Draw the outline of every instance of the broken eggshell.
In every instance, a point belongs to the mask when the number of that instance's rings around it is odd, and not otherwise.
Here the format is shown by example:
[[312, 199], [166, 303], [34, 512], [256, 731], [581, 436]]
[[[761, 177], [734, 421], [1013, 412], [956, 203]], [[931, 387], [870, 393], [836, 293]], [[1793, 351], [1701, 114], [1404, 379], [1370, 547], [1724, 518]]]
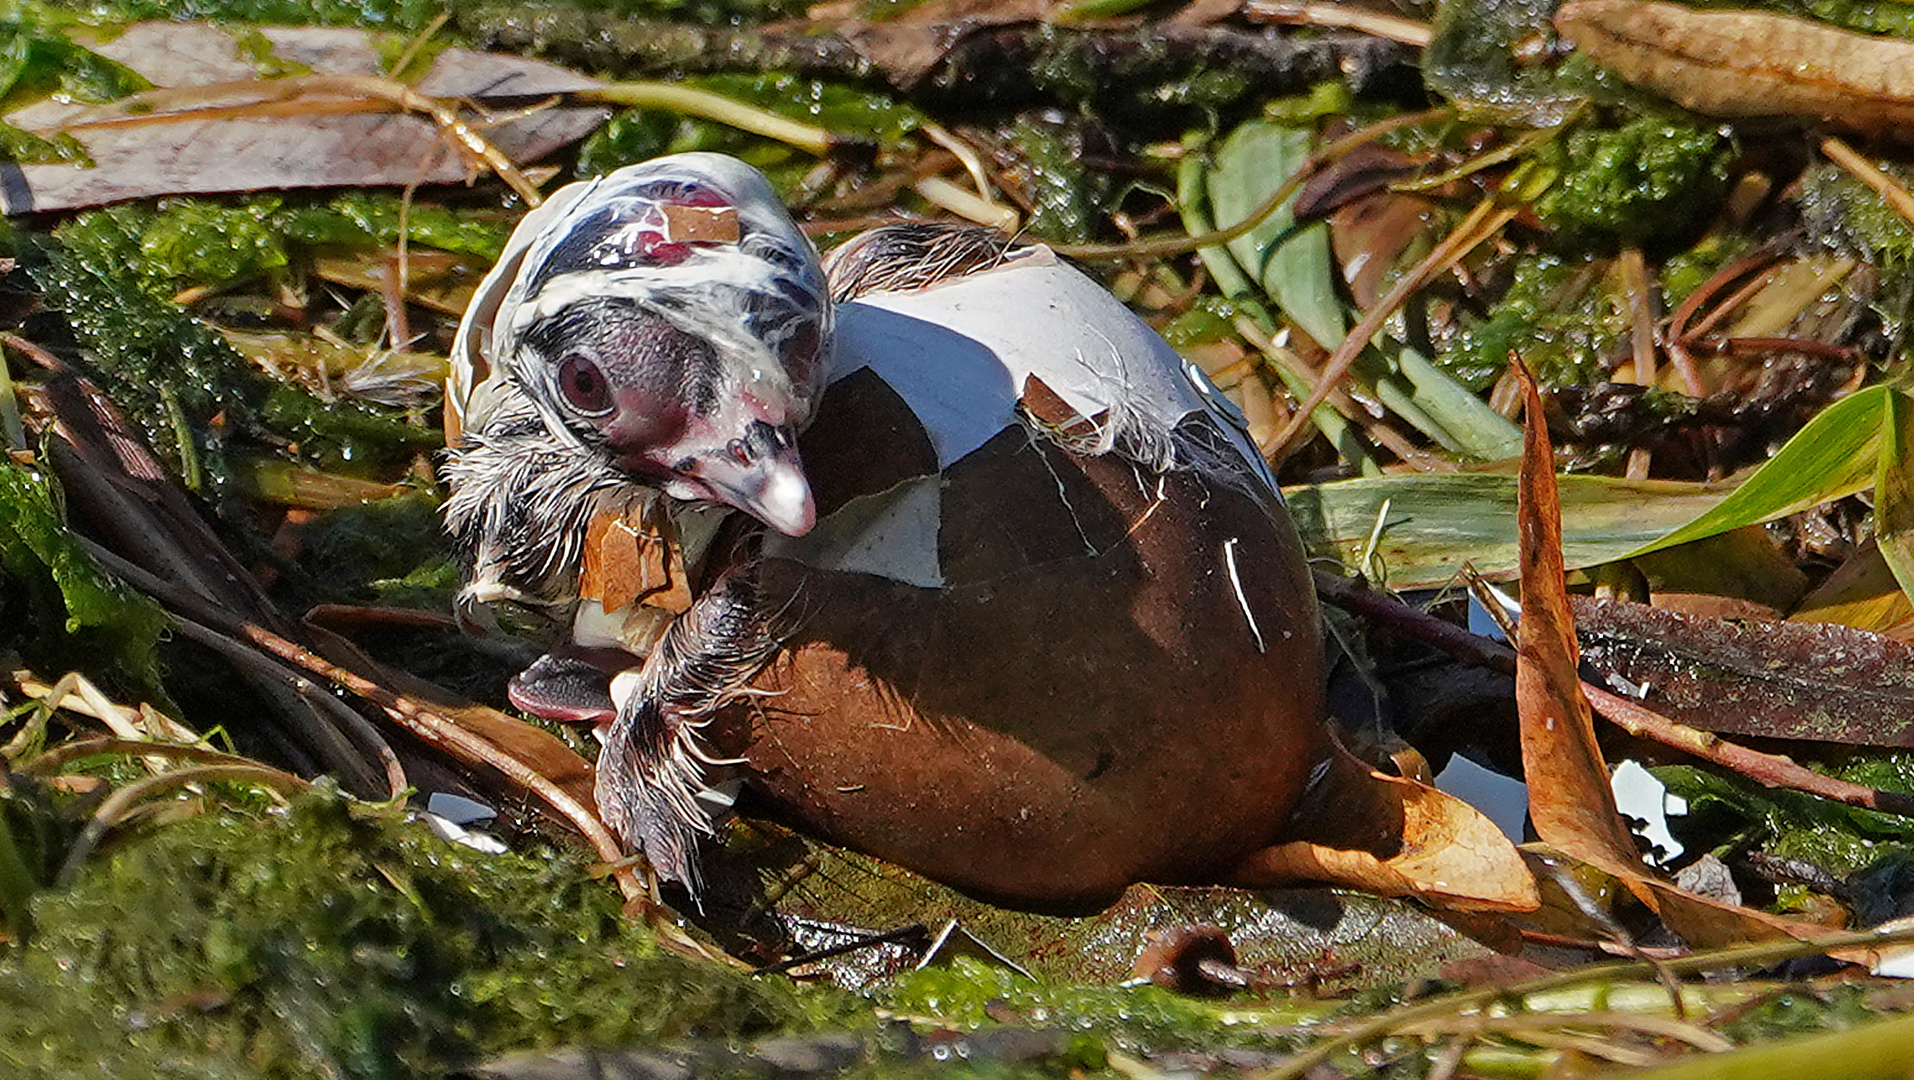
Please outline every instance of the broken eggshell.
[[[573, 640], [514, 682], [520, 705], [608, 723], [597, 794], [607, 825], [696, 894], [698, 838], [730, 802], [1003, 904], [1054, 911], [1102, 907], [1133, 882], [1273, 884], [1302, 877], [1501, 908], [1533, 906], [1533, 886], [1508, 843], [1462, 804], [1336, 753], [1325, 729], [1318, 611], [1299, 542], [1239, 414], [1119, 301], [1040, 245], [980, 253], [978, 230], [896, 225], [864, 234], [831, 262], [836, 324], [814, 418], [797, 446], [817, 514], [814, 528], [779, 533], [724, 509], [663, 499], [579, 445], [546, 439], [490, 329], [541, 269], [520, 236], [466, 317], [450, 397], [468, 432], [452, 463], [454, 525], [511, 521], [528, 505], [568, 559], [529, 588], [509, 544], [474, 564], [473, 597], [577, 598]], [[567, 188], [521, 226], [521, 236], [574, 211], [549, 209], [589, 195]], [[707, 154], [655, 161], [632, 175], [716, 168]], [[902, 273], [867, 273], [870, 254], [934, 260]], [[584, 496], [562, 498], [535, 460], [547, 457]]]
[[1253, 446], [1166, 344], [1098, 286], [1039, 247], [1004, 265], [921, 290], [870, 294], [841, 306], [830, 388], [800, 446], [819, 501], [820, 523], [807, 537], [772, 537], [763, 548], [760, 583], [766, 608], [789, 613], [781, 651], [752, 685], [769, 693], [736, 702], [707, 733], [713, 753], [745, 759], [746, 791], [779, 819], [993, 900], [1032, 907], [1101, 906], [1132, 882], [1216, 882], [1247, 852], [1273, 842], [1323, 754], [1322, 652], [1315, 601], [1295, 535]]

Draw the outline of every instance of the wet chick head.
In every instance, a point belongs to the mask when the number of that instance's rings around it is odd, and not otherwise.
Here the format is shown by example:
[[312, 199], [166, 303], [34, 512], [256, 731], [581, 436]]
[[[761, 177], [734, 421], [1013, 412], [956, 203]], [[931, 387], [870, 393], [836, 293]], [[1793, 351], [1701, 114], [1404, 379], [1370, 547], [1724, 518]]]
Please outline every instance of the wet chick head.
[[554, 433], [580, 444], [632, 479], [681, 499], [727, 503], [792, 536], [808, 532], [815, 520], [814, 500], [797, 451], [796, 434], [808, 423], [821, 389], [831, 325], [830, 301], [816, 254], [761, 174], [733, 158], [693, 152], [661, 158], [563, 189], [522, 222], [468, 314], [456, 351], [489, 359], [536, 407]]

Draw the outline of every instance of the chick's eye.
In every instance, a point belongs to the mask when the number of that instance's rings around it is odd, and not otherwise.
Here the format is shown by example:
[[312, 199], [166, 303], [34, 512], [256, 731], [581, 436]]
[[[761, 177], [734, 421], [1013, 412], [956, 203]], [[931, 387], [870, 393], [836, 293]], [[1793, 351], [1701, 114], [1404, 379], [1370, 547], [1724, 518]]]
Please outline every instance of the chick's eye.
[[566, 357], [560, 364], [557, 373], [558, 387], [566, 403], [581, 414], [596, 415], [608, 411], [611, 406], [611, 394], [607, 381], [598, 366], [585, 357], [574, 354]]

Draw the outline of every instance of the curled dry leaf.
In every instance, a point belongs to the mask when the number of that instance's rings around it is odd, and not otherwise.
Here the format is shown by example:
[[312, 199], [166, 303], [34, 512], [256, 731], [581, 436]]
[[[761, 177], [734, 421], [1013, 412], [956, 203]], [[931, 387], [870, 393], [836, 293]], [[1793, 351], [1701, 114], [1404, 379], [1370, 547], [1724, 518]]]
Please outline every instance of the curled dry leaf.
[[1649, 0], [1570, 0], [1555, 15], [1556, 29], [1591, 59], [1627, 79], [1703, 114], [1728, 117], [1793, 116], [1821, 118], [1844, 128], [1869, 131], [1898, 127], [1914, 122], [1914, 43], [1842, 30], [1802, 19], [1756, 11], [1705, 11]]
[[1535, 882], [1511, 843], [1491, 821], [1462, 801], [1415, 780], [1379, 773], [1336, 746], [1325, 774], [1314, 783], [1307, 802], [1297, 810], [1288, 831], [1303, 838], [1255, 853], [1233, 873], [1234, 884], [1257, 888], [1305, 882], [1324, 882], [1388, 896], [1413, 896], [1440, 908], [1459, 911], [1532, 911], [1539, 905]]
[[1522, 759], [1530, 793], [1530, 815], [1538, 835], [1563, 853], [1623, 879], [1640, 874], [1641, 865], [1632, 840], [1619, 816], [1578, 673], [1579, 651], [1565, 584], [1560, 517], [1552, 448], [1548, 440], [1539, 389], [1520, 360], [1511, 363], [1526, 395], [1525, 447], [1519, 480], [1518, 523], [1523, 607], [1517, 646], [1516, 694], [1521, 723]]

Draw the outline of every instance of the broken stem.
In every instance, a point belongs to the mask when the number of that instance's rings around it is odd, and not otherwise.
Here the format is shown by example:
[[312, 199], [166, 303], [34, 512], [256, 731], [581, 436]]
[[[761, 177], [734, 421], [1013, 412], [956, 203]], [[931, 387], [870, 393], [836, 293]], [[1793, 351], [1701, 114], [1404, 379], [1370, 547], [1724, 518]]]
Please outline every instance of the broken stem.
[[1716, 735], [1678, 723], [1631, 700], [1586, 682], [1582, 686], [1596, 712], [1629, 734], [1655, 741], [1723, 766], [1767, 786], [1787, 788], [1813, 794], [1849, 805], [1914, 818], [1914, 796], [1878, 790], [1819, 774], [1783, 756], [1764, 753], [1723, 740]]

